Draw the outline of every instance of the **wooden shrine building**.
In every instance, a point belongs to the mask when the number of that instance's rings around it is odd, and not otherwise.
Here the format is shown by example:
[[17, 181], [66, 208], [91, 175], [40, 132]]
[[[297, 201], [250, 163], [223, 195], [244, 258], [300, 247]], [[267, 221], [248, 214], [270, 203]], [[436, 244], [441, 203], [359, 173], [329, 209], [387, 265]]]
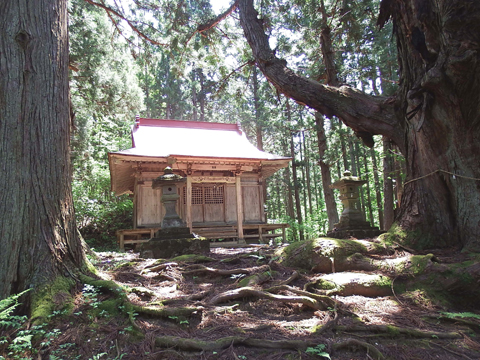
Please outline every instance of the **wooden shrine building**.
[[[161, 189], [152, 189], [152, 180], [163, 174], [165, 167], [170, 166], [175, 173], [186, 177], [186, 181], [179, 189], [180, 198], [177, 204], [177, 212], [193, 232], [211, 239], [232, 239], [242, 241], [247, 238], [263, 240], [279, 236], [285, 237], [285, 224], [268, 224], [264, 210], [265, 199], [264, 188], [265, 179], [289, 164], [291, 158], [274, 155], [259, 150], [249, 142], [237, 124], [137, 118], [132, 129], [132, 148], [108, 154], [111, 178], [111, 189], [117, 195], [128, 193], [133, 194], [134, 208], [133, 229], [119, 230], [117, 234], [121, 249], [126, 244], [147, 241], [160, 227], [164, 211], [160, 198]], [[279, 229], [283, 231], [279, 234], [274, 231]]]

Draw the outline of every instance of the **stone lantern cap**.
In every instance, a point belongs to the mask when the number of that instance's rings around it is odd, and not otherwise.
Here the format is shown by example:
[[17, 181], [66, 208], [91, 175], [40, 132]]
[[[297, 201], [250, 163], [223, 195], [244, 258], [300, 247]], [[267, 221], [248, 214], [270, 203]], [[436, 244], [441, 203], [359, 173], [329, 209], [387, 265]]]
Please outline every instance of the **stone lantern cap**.
[[360, 186], [368, 182], [366, 181], [368, 180], [360, 180], [360, 178], [352, 175], [351, 171], [347, 170], [346, 170], [341, 178], [330, 186], [330, 187], [335, 189], [339, 189], [346, 186]]
[[152, 184], [152, 188], [156, 189], [157, 188], [167, 185], [171, 185], [182, 182], [186, 181], [186, 178], [182, 177], [181, 175], [175, 174], [173, 172], [172, 168], [168, 166], [164, 169], [164, 174], [160, 176], [153, 180]]

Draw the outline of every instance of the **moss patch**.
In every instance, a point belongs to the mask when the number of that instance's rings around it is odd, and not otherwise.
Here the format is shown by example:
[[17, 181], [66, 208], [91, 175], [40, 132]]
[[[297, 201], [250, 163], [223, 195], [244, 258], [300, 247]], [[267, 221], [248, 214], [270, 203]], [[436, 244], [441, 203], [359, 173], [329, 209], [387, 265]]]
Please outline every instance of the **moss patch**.
[[440, 238], [433, 238], [430, 234], [419, 231], [407, 231], [401, 226], [397, 223], [394, 223], [387, 233], [380, 235], [378, 239], [383, 243], [389, 246], [391, 246], [396, 243], [404, 245], [412, 248], [418, 250], [433, 248], [439, 248], [449, 245]]
[[73, 298], [71, 294], [71, 290], [75, 285], [75, 280], [61, 276], [58, 276], [55, 280], [37, 291], [32, 296], [31, 317], [36, 324], [40, 323], [55, 311], [64, 310], [69, 314], [74, 308]]
[[277, 251], [276, 255], [280, 257], [280, 262], [286, 266], [310, 270], [318, 264], [322, 262], [328, 261], [333, 258], [343, 258], [355, 254], [365, 254], [371, 252], [378, 253], [384, 251], [384, 246], [380, 244], [356, 240], [337, 239], [327, 238], [318, 238], [294, 243]]

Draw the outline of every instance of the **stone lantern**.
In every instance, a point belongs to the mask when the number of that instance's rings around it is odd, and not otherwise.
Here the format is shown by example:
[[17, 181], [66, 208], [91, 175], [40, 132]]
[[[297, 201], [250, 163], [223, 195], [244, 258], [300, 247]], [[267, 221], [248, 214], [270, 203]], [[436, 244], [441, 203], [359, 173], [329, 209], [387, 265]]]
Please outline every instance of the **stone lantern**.
[[154, 237], [147, 242], [142, 244], [139, 249], [141, 257], [148, 258], [169, 258], [185, 254], [205, 254], [210, 252], [210, 244], [208, 240], [197, 236], [191, 233], [185, 222], [181, 219], [176, 210], [177, 201], [180, 197], [178, 194], [178, 185], [187, 179], [174, 173], [170, 167], [165, 167], [164, 174], [153, 180], [152, 185], [152, 189], [162, 189], [161, 201], [165, 209], [165, 215], [161, 224], [161, 229], [156, 232]]
[[339, 189], [340, 193], [340, 197], [343, 207], [343, 211], [340, 217], [339, 223], [334, 224], [334, 230], [330, 232], [326, 235], [337, 238], [346, 238], [350, 237], [361, 238], [367, 238], [377, 236], [382, 233], [376, 227], [372, 227], [369, 222], [365, 221], [365, 216], [361, 210], [359, 198], [359, 190], [361, 186], [368, 182], [365, 180], [361, 180], [357, 177], [353, 176], [349, 170], [346, 170], [341, 179], [331, 185], [331, 188]]
[[152, 189], [162, 189], [162, 193], [161, 202], [163, 203], [165, 210], [165, 215], [161, 224], [162, 229], [175, 228], [181, 228], [186, 227], [185, 223], [179, 216], [176, 211], [176, 205], [177, 201], [180, 197], [177, 189], [179, 184], [187, 180], [186, 178], [173, 173], [172, 167], [165, 167], [164, 174], [153, 180], [152, 185]]

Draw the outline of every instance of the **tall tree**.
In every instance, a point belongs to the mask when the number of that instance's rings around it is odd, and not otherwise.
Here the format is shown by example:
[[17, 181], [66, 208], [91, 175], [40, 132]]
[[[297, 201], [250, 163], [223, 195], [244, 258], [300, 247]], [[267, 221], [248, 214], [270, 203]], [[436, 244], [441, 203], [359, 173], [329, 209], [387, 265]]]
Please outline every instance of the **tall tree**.
[[77, 234], [72, 200], [70, 154], [69, 146], [71, 123], [69, 100], [68, 63], [67, 0], [20, 1], [6, 0], [0, 3], [0, 155], [2, 161], [0, 180], [3, 189], [0, 196], [0, 246], [2, 250], [2, 260], [0, 264], [0, 299], [29, 288], [39, 289], [57, 278], [75, 278], [75, 273], [84, 265], [84, 254]]
[[348, 86], [328, 86], [297, 75], [286, 66], [286, 61], [278, 58], [270, 47], [263, 23], [253, 5], [253, 0], [239, 0], [240, 22], [259, 68], [279, 92], [328, 116], [338, 115], [369, 147], [373, 145], [373, 134], [381, 134], [392, 140], [406, 157], [407, 174], [401, 207], [396, 223], [410, 235], [409, 240], [419, 246], [462, 246], [471, 249], [480, 249], [480, 185], [480, 169], [477, 156], [480, 150], [480, 79], [477, 75], [480, 57], [480, 2], [473, 0], [407, 0], [402, 2], [387, 0], [381, 2], [378, 24], [382, 26], [391, 18], [394, 24], [394, 34], [397, 41], [400, 76], [400, 90], [392, 97], [368, 95]]

